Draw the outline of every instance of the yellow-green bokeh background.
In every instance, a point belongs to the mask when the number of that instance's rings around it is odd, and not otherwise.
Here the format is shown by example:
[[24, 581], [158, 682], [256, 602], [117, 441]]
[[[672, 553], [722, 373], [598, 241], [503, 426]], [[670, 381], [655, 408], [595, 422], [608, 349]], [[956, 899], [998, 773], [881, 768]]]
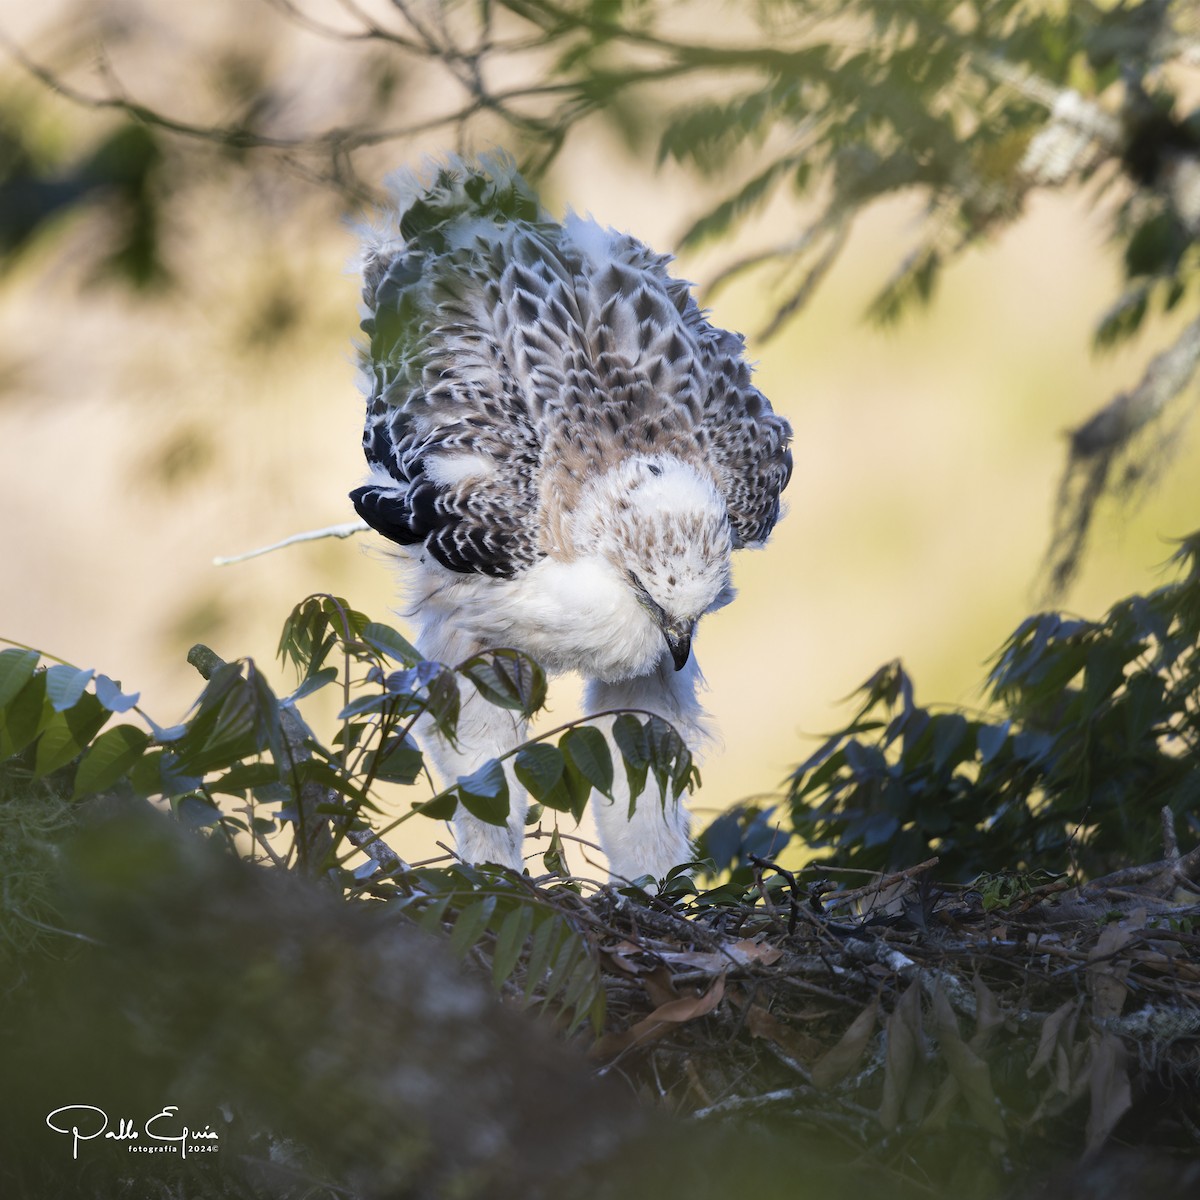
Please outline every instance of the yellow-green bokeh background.
[[[228, 182], [214, 182], [181, 199], [168, 245], [184, 287], [154, 298], [88, 284], [75, 261], [99, 230], [85, 215], [68, 220], [0, 279], [0, 634], [120, 678], [163, 724], [181, 717], [200, 687], [183, 654], [200, 639], [225, 656], [272, 660], [281, 623], [292, 605], [311, 591], [332, 591], [381, 620], [395, 600], [394, 577], [373, 536], [302, 546], [218, 571], [211, 559], [353, 517], [346, 496], [362, 474], [352, 344], [358, 320], [353, 235], [324, 200], [275, 220]], [[986, 659], [1031, 607], [1065, 449], [1063, 433], [1136, 378], [1157, 344], [1151, 337], [1104, 358], [1089, 351], [1092, 323], [1116, 295], [1119, 270], [1089, 196], [1074, 192], [1038, 199], [1019, 223], [951, 268], [930, 308], [882, 331], [861, 319], [866, 304], [909, 245], [920, 212], [903, 200], [872, 214], [809, 309], [770, 343], [749, 342], [759, 385], [797, 431], [788, 513], [767, 550], [739, 556], [737, 603], [707, 620], [697, 644], [724, 750], [709, 756], [696, 806], [706, 811], [777, 788], [792, 766], [847, 713], [840, 701], [883, 661], [903, 657], [924, 700], [979, 705]], [[597, 126], [586, 127], [558, 161], [544, 193], [553, 212], [571, 206], [667, 250], [706, 204], [706, 188], [681, 170], [631, 156]], [[1157, 585], [1173, 538], [1200, 525], [1195, 435], [1186, 433], [1177, 461], [1137, 510], [1102, 509], [1082, 576], [1064, 602], [1093, 616], [1122, 595]], [[730, 288], [711, 301], [715, 323], [752, 333], [771, 312], [765, 273]], [[776, 204], [738, 240], [681, 260], [679, 272], [697, 281], [798, 217]], [[94, 118], [38, 95], [39, 120], [65, 131]], [[573, 716], [579, 690], [567, 679], [552, 690], [553, 718]], [[437, 139], [375, 156], [380, 169], [439, 147]], [[443, 831], [428, 828], [396, 848], [413, 854]]]

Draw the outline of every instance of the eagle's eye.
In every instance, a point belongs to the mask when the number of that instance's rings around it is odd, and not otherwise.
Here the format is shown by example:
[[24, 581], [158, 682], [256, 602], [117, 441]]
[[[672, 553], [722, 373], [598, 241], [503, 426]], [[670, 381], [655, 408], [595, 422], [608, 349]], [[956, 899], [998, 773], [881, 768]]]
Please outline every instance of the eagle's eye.
[[629, 572], [627, 577], [639, 601], [648, 611], [655, 621], [661, 624], [667, 619], [664, 609], [655, 601], [639, 578], [634, 573]]

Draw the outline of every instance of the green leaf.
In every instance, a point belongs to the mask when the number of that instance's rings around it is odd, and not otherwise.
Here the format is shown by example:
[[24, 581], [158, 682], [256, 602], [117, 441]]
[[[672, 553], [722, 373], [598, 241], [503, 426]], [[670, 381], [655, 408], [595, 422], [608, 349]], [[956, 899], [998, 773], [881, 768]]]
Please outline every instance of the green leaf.
[[554, 828], [551, 833], [550, 843], [542, 857], [544, 866], [547, 872], [564, 877], [569, 875], [562, 839], [557, 828]]
[[591, 1004], [595, 989], [600, 984], [595, 963], [588, 957], [584, 957], [573, 966], [560, 999], [563, 1009], [573, 1010], [573, 1019], [576, 1023], [582, 1014], [586, 1013]]
[[80, 752], [81, 747], [74, 737], [62, 712], [56, 712], [47, 721], [38, 739], [34, 765], [34, 776], [39, 779], [66, 764]]
[[314, 783], [329, 789], [339, 798], [350, 801], [359, 806], [372, 807], [368, 794], [337, 766], [315, 757], [302, 760], [295, 764], [290, 773], [299, 784]]
[[1187, 243], [1187, 238], [1174, 214], [1168, 211], [1160, 211], [1152, 215], [1135, 229], [1125, 247], [1124, 256], [1126, 272], [1130, 278], [1146, 275], [1159, 275], [1173, 269]]
[[430, 933], [441, 932], [445, 913], [454, 897], [450, 893], [431, 900], [423, 909], [417, 923], [419, 928], [425, 932]]
[[339, 669], [331, 666], [317, 671], [307, 676], [298, 687], [287, 698], [285, 703], [294, 704], [338, 679]]
[[63, 664], [56, 664], [46, 669], [46, 696], [55, 712], [62, 712], [72, 707], [78, 702], [96, 672], [90, 669], [79, 669]]
[[1093, 335], [1093, 341], [1096, 349], [1108, 349], [1136, 333], [1141, 326], [1148, 310], [1150, 287], [1148, 280], [1129, 288], [1099, 319]]
[[526, 971], [526, 980], [524, 998], [527, 1005], [543, 982], [546, 970], [562, 929], [561, 920], [553, 913], [547, 913], [538, 919], [533, 935]]
[[279, 700], [253, 660], [247, 660], [246, 683], [251, 696], [254, 731], [261, 745], [268, 747], [275, 762], [281, 765], [285, 762], [284, 747]]
[[136, 794], [144, 798], [160, 795], [164, 793], [163, 772], [163, 762], [166, 752], [160, 749], [153, 748], [144, 753], [135, 762], [129, 773], [130, 781]]
[[505, 916], [498, 930], [493, 956], [493, 984], [498, 988], [510, 977], [518, 962], [526, 941], [533, 927], [534, 912], [529, 902], [519, 902], [517, 906]]
[[0, 708], [7, 706], [21, 691], [33, 675], [40, 657], [38, 651], [10, 648], [0, 652]]
[[203, 828], [217, 824], [221, 819], [222, 814], [214, 804], [201, 794], [190, 793], [180, 797], [174, 805], [175, 813], [181, 822], [191, 828]]
[[[418, 703], [432, 718], [440, 733], [453, 743], [461, 706], [458, 684], [454, 672], [437, 662], [422, 661], [413, 667], [389, 674], [383, 682], [388, 695], [383, 697], [385, 705], [393, 703], [398, 699], [419, 697]], [[349, 706], [339, 715], [339, 719], [367, 709], [358, 707], [356, 703]], [[401, 709], [406, 713], [413, 710], [407, 705]]]
[[646, 723], [646, 733], [649, 751], [650, 767], [654, 773], [664, 804], [669, 796], [677, 800], [692, 779], [692, 756], [680, 735], [668, 722], [658, 716], [651, 716]]
[[516, 777], [537, 801], [558, 807], [547, 798], [561, 782], [565, 764], [563, 754], [555, 747], [540, 743], [534, 743], [522, 748], [515, 757], [514, 770]]
[[976, 731], [976, 746], [982, 763], [986, 765], [996, 757], [1006, 743], [1011, 727], [1011, 721], [1007, 720], [998, 725], [986, 724], [980, 724]]
[[43, 721], [35, 755], [34, 771], [35, 777], [45, 776], [66, 765], [90, 743], [110, 715], [93, 695], [82, 695], [70, 709], [60, 712], [53, 712]]
[[606, 1022], [607, 993], [598, 974], [595, 993], [591, 999], [585, 1014], [593, 1034], [597, 1039], [603, 1034]]
[[413, 666], [422, 661], [424, 657], [417, 649], [395, 630], [384, 624], [371, 622], [362, 630], [361, 639], [382, 655], [403, 663], [407, 666]]
[[284, 624], [277, 652], [278, 656], [290, 662], [306, 675], [313, 674], [336, 641], [336, 636], [328, 632], [328, 620], [321, 608], [320, 597], [309, 597], [293, 609]]
[[580, 726], [567, 731], [559, 741], [559, 747], [582, 776], [599, 792], [611, 799], [614, 780], [614, 770], [611, 753], [604, 735], [593, 726]]
[[941, 255], [935, 244], [931, 242], [920, 247], [906, 258], [901, 267], [873, 299], [867, 309], [867, 319], [884, 326], [895, 323], [912, 302], [921, 305], [929, 304], [941, 271]]
[[240, 794], [250, 789], [264, 787], [280, 781], [280, 770], [274, 762], [260, 761], [237, 765], [208, 784], [210, 791], [228, 794]]
[[498, 760], [490, 759], [469, 776], [460, 776], [457, 781], [460, 798], [463, 805], [470, 813], [486, 823], [501, 826], [506, 825], [509, 811], [509, 793], [507, 780], [502, 766]]
[[453, 928], [450, 938], [450, 949], [457, 957], [463, 957], [479, 940], [485, 930], [497, 904], [497, 897], [492, 894], [463, 908]]
[[421, 752], [412, 738], [405, 734], [393, 734], [380, 749], [371, 751], [366, 760], [366, 774], [382, 781], [409, 785], [415, 782], [424, 768], [424, 760]]
[[548, 971], [545, 982], [545, 998], [548, 1002], [561, 992], [569, 982], [571, 973], [577, 960], [582, 947], [582, 942], [570, 927], [564, 925], [563, 935]]
[[544, 705], [547, 692], [546, 677], [539, 665], [527, 655], [513, 649], [498, 649], [475, 656], [458, 667], [458, 672], [468, 678], [488, 701], [501, 707], [521, 712], [524, 716], [529, 717]]
[[102, 733], [87, 749], [76, 771], [73, 794], [75, 798], [103, 791], [129, 772], [140, 759], [150, 741], [149, 734], [134, 725], [119, 725]]
[[570, 812], [577, 823], [581, 820], [593, 790], [592, 782], [580, 771], [573, 758], [567, 757], [562, 781], [563, 787], [554, 793], [554, 797], [564, 802], [556, 806]]
[[647, 766], [649, 762], [649, 745], [644, 726], [636, 716], [628, 713], [622, 713], [615, 718], [612, 729], [613, 738], [627, 764], [631, 763], [637, 766]]
[[965, 750], [969, 728], [967, 720], [959, 713], [948, 713], [935, 718], [935, 726], [933, 734], [933, 765], [935, 771], [942, 771], [947, 765], [954, 766], [961, 760], [960, 750]]
[[201, 775], [209, 771], [229, 766], [259, 750], [252, 739], [253, 723], [252, 703], [241, 674], [242, 665], [231, 661], [213, 672], [196, 704], [194, 711], [186, 723], [185, 733], [174, 743], [179, 769], [185, 773]]
[[377, 694], [361, 696], [339, 710], [336, 717], [340, 721], [345, 721], [351, 718], [376, 713], [388, 712], [395, 715], [398, 708], [401, 715], [409, 710], [400, 698], [387, 692]]
[[42, 727], [43, 715], [46, 708], [45, 697], [46, 672], [42, 671], [34, 674], [22, 689], [3, 711], [3, 727], [0, 731], [0, 760], [19, 753], [35, 738]]
[[612, 734], [624, 761], [629, 791], [629, 812], [633, 812], [637, 799], [644, 789], [650, 762], [649, 744], [646, 731], [641, 721], [631, 714], [622, 713], [613, 721]]
[[441, 821], [447, 821], [452, 818], [458, 806], [459, 796], [456, 789], [450, 789], [428, 800], [414, 803], [412, 808], [430, 819]]
[[764, 204], [776, 186], [799, 160], [799, 156], [790, 154], [777, 159], [749, 180], [736, 192], [694, 222], [679, 241], [679, 249], [693, 249], [704, 241], [727, 232], [733, 224], [748, 214], [751, 210]]

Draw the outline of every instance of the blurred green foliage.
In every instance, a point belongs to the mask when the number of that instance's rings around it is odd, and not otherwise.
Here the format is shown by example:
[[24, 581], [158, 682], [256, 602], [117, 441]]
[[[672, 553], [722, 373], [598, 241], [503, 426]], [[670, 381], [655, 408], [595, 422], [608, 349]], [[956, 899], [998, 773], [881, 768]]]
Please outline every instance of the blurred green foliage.
[[105, 236], [94, 245], [90, 267], [95, 279], [112, 278], [140, 291], [167, 282], [170, 276], [161, 246], [161, 212], [166, 196], [162, 175], [163, 159], [158, 132], [142, 123], [123, 121], [76, 149], [73, 158], [61, 158], [59, 148], [37, 143], [37, 123], [28, 121], [27, 102], [0, 98], [0, 265], [7, 265], [19, 257], [40, 238], [50, 236], [75, 209], [103, 211], [107, 219]]
[[[883, 872], [901, 870], [937, 854], [939, 877], [964, 883], [986, 873], [1044, 870], [1068, 873], [1077, 881], [1163, 857], [1164, 809], [1171, 828], [1200, 839], [1200, 534], [1184, 540], [1175, 558], [1182, 577], [1145, 596], [1133, 596], [1117, 604], [1098, 622], [1043, 613], [1025, 620], [999, 652], [990, 674], [992, 710], [979, 716], [956, 709], [935, 711], [917, 702], [912, 681], [898, 662], [885, 666], [863, 685], [856, 716], [794, 771], [789, 788], [791, 831], [821, 854], [821, 864]], [[707, 835], [706, 847], [722, 868], [779, 853], [781, 836], [757, 808], [727, 813]]]
[[[98, 796], [138, 797], [166, 805], [184, 825], [207, 832], [234, 855], [262, 860], [335, 885], [346, 895], [390, 902], [424, 928], [448, 928], [451, 948], [462, 958], [483, 939], [494, 945], [493, 980], [502, 989], [519, 974], [523, 1000], [561, 1013], [569, 1026], [603, 1023], [604, 995], [577, 910], [579, 885], [566, 876], [556, 828], [544, 858], [547, 876], [540, 891], [500, 870], [466, 866], [407, 868], [381, 840], [388, 831], [417, 814], [446, 821], [460, 804], [481, 820], [504, 825], [509, 811], [509, 781], [501, 760], [491, 760], [384, 824], [385, 793], [418, 785], [426, 774], [413, 730], [424, 717], [447, 739], [455, 738], [464, 681], [487, 702], [532, 716], [546, 701], [546, 678], [535, 662], [513, 650], [489, 651], [452, 666], [428, 661], [394, 629], [372, 621], [337, 597], [321, 595], [300, 603], [285, 624], [278, 651], [297, 669], [298, 687], [281, 699], [254, 661], [224, 663], [202, 646], [189, 657], [208, 681], [185, 722], [160, 727], [109, 677], [61, 663], [42, 666], [38, 652], [17, 646], [0, 653], [0, 823], [12, 831], [10, 870], [0, 910], [0, 955], [55, 929], [55, 896], [45, 881], [45, 857], [72, 826], [70, 806]], [[578, 820], [593, 790], [613, 795], [614, 753], [598, 729], [577, 720], [525, 743], [504, 757], [535, 803], [530, 821], [562, 811]], [[674, 729], [655, 715], [623, 713], [614, 722], [615, 758], [628, 777], [632, 803], [672, 803], [696, 782], [690, 753]], [[341, 687], [342, 703], [334, 736], [319, 738], [301, 715], [301, 704], [331, 687]], [[136, 709], [143, 725], [111, 720]], [[370, 857], [359, 866], [352, 861], [361, 849]]]

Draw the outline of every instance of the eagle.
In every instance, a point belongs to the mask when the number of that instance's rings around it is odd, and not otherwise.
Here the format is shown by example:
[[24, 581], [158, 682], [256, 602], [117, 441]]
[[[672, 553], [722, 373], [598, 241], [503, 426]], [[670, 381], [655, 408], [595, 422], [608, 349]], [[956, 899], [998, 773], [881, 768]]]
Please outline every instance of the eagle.
[[[389, 178], [390, 203], [364, 237], [361, 379], [367, 402], [363, 443], [369, 474], [350, 497], [362, 520], [400, 548], [417, 644], [428, 659], [453, 664], [489, 648], [524, 651], [551, 673], [580, 672], [589, 714], [631, 709], [658, 713], [694, 745], [708, 735], [697, 693], [702, 680], [691, 645], [699, 620], [732, 600], [731, 554], [764, 544], [780, 516], [780, 495], [791, 475], [790, 426], [753, 385], [741, 336], [711, 325], [686, 282], [670, 275], [671, 257], [575, 213], [554, 221], [505, 153], [469, 158], [451, 157]], [[593, 796], [599, 837], [614, 877], [661, 876], [691, 856], [686, 809], [676, 801], [630, 803], [618, 790], [614, 799]], [[427, 749], [447, 785], [525, 740], [524, 722], [511, 712], [467, 694], [454, 743], [431, 730]], [[454, 833], [461, 858], [521, 869], [526, 798], [514, 785], [507, 827], [489, 825], [459, 808]]]

